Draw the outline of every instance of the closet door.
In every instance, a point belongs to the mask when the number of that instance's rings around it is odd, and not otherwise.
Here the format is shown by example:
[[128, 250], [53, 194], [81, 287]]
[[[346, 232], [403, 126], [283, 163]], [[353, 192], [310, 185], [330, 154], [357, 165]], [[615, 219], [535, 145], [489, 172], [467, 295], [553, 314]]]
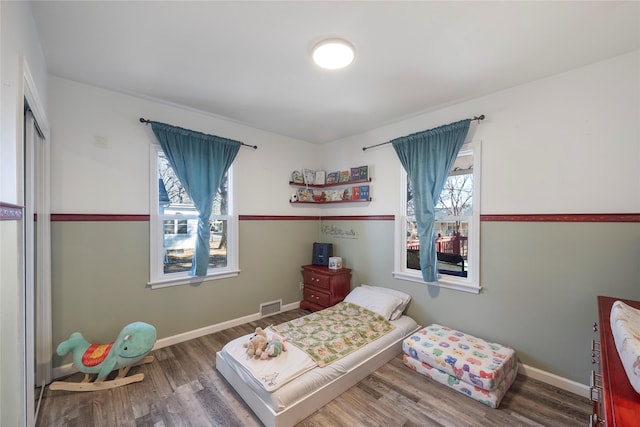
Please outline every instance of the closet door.
[[[49, 159], [49, 145], [39, 128], [32, 112], [28, 108], [25, 113], [24, 146], [25, 218], [24, 222], [25, 232], [25, 306], [26, 372], [28, 390], [35, 390], [34, 394], [27, 397], [27, 406], [36, 401], [44, 388], [52, 379], [51, 294], [50, 258]], [[38, 404], [29, 409], [29, 413], [37, 414]]]

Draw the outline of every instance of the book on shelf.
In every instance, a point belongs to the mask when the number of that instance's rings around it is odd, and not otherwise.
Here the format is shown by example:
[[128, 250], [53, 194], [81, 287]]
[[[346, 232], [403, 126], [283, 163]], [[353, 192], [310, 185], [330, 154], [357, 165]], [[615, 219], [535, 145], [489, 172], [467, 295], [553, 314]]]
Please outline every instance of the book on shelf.
[[326, 196], [325, 201], [333, 202], [334, 201], [338, 201], [342, 200], [342, 194], [343, 194], [342, 190], [329, 190], [327, 191], [326, 192]]
[[350, 181], [356, 181], [360, 179], [360, 171], [359, 167], [354, 167], [350, 169]]
[[339, 182], [339, 172], [335, 171], [337, 172], [330, 172], [327, 176], [326, 180], [326, 184], [334, 184]]
[[359, 186], [355, 186], [353, 187], [352, 188], [352, 200], [359, 200], [360, 198], [360, 188]]
[[348, 170], [344, 170], [339, 173], [339, 182], [348, 182], [350, 177], [350, 173]]
[[301, 188], [299, 189], [298, 190], [298, 201], [303, 202], [312, 202], [314, 201], [314, 197], [313, 190], [306, 188]]
[[294, 170], [292, 173], [292, 177], [291, 179], [293, 183], [300, 184], [304, 183], [304, 180], [302, 172], [298, 170]]
[[369, 178], [368, 166], [364, 165], [366, 166], [360, 166], [359, 169], [359, 179], [362, 180], [368, 180]]
[[314, 170], [306, 168], [302, 170], [304, 182], [306, 184], [314, 184], [315, 180], [315, 175], [316, 175]]
[[362, 200], [369, 200], [370, 196], [370, 189], [369, 185], [361, 185], [359, 188], [359, 199]]
[[351, 200], [352, 196], [352, 193], [351, 188], [346, 188], [342, 191], [341, 196], [341, 200]]
[[315, 175], [314, 184], [317, 185], [324, 185], [325, 183], [326, 172], [323, 170], [317, 170], [319, 171], [315, 171]]

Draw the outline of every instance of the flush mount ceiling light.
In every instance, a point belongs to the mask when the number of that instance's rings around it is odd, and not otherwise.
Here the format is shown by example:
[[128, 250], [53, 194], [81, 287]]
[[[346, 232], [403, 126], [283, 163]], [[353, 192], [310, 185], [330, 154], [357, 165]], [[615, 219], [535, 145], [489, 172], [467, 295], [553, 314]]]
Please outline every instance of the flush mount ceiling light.
[[355, 55], [353, 46], [347, 41], [340, 39], [328, 39], [317, 44], [314, 48], [312, 54], [312, 58], [317, 65], [323, 68], [332, 70], [344, 68], [351, 64], [353, 62]]

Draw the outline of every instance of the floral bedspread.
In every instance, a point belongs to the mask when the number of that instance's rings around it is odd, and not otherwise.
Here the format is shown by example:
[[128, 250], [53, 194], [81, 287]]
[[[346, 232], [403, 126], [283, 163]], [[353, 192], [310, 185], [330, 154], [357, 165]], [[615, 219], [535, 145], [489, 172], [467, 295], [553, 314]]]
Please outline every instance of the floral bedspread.
[[271, 326], [272, 330], [286, 338], [288, 343], [296, 346], [307, 353], [321, 368], [347, 355], [393, 330], [395, 326], [381, 316], [374, 312], [354, 304], [341, 302], [334, 306], [276, 326]]

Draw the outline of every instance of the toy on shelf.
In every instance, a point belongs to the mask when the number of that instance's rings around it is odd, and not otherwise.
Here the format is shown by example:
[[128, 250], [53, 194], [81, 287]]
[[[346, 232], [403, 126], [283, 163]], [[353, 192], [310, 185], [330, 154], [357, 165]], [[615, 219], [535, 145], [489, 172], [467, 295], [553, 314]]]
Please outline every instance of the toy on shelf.
[[[78, 332], [72, 333], [69, 339], [59, 344], [57, 348], [57, 355], [64, 356], [71, 351], [73, 358], [73, 362], [76, 368], [85, 375], [84, 379], [80, 382], [55, 381], [50, 386], [50, 390], [86, 391], [105, 390], [136, 382], [142, 381], [144, 377], [143, 373], [130, 376], [126, 376], [131, 367], [153, 361], [155, 357], [146, 355], [152, 350], [156, 340], [156, 330], [154, 326], [143, 322], [133, 322], [124, 327], [115, 341], [109, 344], [91, 344]], [[119, 369], [118, 375], [113, 380], [105, 380], [111, 372]], [[96, 378], [92, 383], [90, 379], [92, 374], [97, 374]]]

